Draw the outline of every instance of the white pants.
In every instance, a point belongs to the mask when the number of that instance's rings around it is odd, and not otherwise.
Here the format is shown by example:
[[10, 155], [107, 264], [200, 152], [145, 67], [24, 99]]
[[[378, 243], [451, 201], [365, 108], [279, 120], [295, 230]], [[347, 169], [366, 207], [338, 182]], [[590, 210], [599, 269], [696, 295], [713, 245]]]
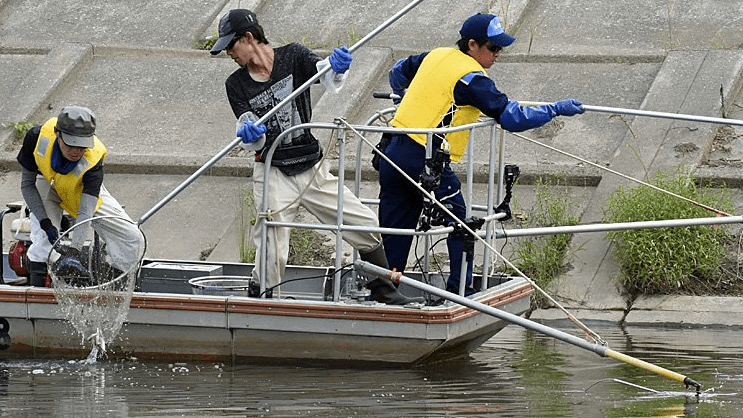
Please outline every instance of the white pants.
[[[94, 219], [91, 223], [92, 227], [105, 243], [113, 266], [123, 271], [128, 271], [134, 264], [138, 263], [141, 255], [144, 250], [144, 241], [141, 233], [138, 228], [131, 220], [122, 207], [110, 194], [105, 187], [101, 186], [100, 195], [102, 203], [99, 209], [94, 213], [94, 217], [109, 216], [117, 216], [109, 218]], [[52, 248], [46, 233], [40, 226], [39, 221], [32, 212], [31, 217], [31, 237], [32, 243], [27, 252], [29, 260], [35, 262], [46, 262]], [[60, 206], [60, 198], [43, 177], [39, 176], [36, 181], [36, 186], [41, 196], [47, 215], [55, 227], [59, 230], [63, 212]]]
[[[271, 216], [273, 221], [291, 222], [296, 218], [299, 206], [303, 206], [323, 224], [337, 225], [338, 201], [338, 178], [330, 174], [327, 163], [321, 161], [312, 168], [296, 176], [287, 176], [275, 167], [271, 167], [268, 188], [268, 209], [279, 210], [288, 205], [307, 188], [302, 197], [284, 210]], [[266, 243], [266, 288], [279, 284], [284, 273], [289, 253], [290, 227], [268, 227]], [[348, 188], [343, 186], [343, 225], [375, 227], [379, 225], [376, 214], [359, 200]], [[342, 238], [361, 252], [369, 252], [381, 244], [380, 234], [368, 232], [343, 231]], [[264, 188], [264, 177], [265, 163], [255, 163], [253, 175], [253, 191], [257, 212], [261, 212]], [[259, 217], [253, 229], [253, 237], [256, 250], [256, 266], [253, 272], [254, 279], [260, 280], [261, 223], [263, 219]]]

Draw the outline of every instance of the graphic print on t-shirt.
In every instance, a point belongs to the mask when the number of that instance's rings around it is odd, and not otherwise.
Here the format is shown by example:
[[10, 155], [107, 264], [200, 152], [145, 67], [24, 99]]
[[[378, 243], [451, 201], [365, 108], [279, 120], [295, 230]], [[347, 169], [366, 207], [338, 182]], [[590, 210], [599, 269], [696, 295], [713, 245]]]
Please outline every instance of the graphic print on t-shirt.
[[[293, 75], [290, 74], [267, 89], [249, 100], [249, 104], [256, 114], [260, 115], [264, 115], [287, 97], [293, 92]], [[282, 106], [266, 124], [269, 138], [276, 138], [285, 130], [293, 126], [301, 123], [300, 116], [296, 108], [295, 102], [292, 100], [289, 104]], [[290, 142], [292, 138], [287, 138], [283, 142]], [[292, 136], [297, 136], [302, 132], [297, 132]]]

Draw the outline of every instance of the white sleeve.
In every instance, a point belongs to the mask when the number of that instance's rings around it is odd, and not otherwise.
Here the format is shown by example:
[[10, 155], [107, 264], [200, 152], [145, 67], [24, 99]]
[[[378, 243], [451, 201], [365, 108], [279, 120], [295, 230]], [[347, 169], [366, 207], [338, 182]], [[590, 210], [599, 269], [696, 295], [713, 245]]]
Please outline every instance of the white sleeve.
[[[337, 73], [332, 70], [326, 72], [320, 79], [321, 84], [325, 87], [327, 91], [334, 93], [338, 93], [344, 85], [348, 71], [342, 74]], [[318, 72], [322, 71], [325, 68], [330, 66], [328, 58], [317, 62], [316, 65]]]
[[[263, 148], [267, 139], [264, 133], [258, 140], [252, 143], [244, 143], [240, 140], [240, 146], [244, 149], [248, 150], [252, 149], [257, 151]], [[247, 120], [253, 122], [255, 122], [260, 119], [251, 111], [247, 111], [242, 114], [236, 123], [236, 133], [242, 127], [243, 123]]]

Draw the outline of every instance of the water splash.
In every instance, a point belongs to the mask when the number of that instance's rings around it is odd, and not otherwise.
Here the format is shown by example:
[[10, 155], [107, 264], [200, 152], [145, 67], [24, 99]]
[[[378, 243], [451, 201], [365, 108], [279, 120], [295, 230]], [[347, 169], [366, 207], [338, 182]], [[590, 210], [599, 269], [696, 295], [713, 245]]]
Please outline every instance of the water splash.
[[90, 355], [98, 357], [105, 355], [107, 343], [114, 341], [127, 317], [133, 292], [135, 279], [124, 276], [106, 284], [80, 288], [69, 286], [60, 286], [55, 289], [58, 307], [62, 314], [73, 326], [81, 336], [81, 345], [86, 346], [90, 345], [94, 348]]
[[[124, 252], [120, 247], [116, 254], [111, 254], [108, 250], [107, 245], [92, 234], [93, 228], [87, 228], [90, 235], [85, 239], [90, 244], [85, 246], [79, 257], [72, 259], [63, 256], [55, 259], [50, 255], [47, 265], [52, 282], [60, 314], [70, 322], [80, 335], [82, 346], [92, 345], [92, 349], [86, 361], [93, 363], [100, 357], [105, 355], [107, 346], [113, 342], [127, 317], [138, 273], [146, 247], [146, 241], [141, 229], [137, 240], [128, 243]], [[60, 240], [69, 238], [68, 234], [80, 225], [77, 224], [66, 232]]]
[[720, 397], [737, 396], [737, 393], [721, 393], [715, 390], [715, 388], [709, 388], [698, 393], [687, 391], [657, 391], [651, 394], [640, 396], [639, 399], [669, 398], [680, 397], [684, 397], [688, 399], [694, 399], [697, 401], [702, 401]]
[[91, 351], [88, 356], [83, 362], [85, 364], [95, 364], [97, 361], [98, 356], [99, 352], [99, 347], [94, 345], [91, 350]]

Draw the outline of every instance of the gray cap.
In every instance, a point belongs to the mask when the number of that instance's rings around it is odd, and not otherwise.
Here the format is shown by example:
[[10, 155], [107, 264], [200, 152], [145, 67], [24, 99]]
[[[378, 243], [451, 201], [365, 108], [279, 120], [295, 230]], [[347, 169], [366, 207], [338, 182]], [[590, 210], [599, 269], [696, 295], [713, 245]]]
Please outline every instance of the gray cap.
[[94, 145], [94, 136], [96, 125], [96, 120], [95, 116], [91, 110], [87, 108], [79, 106], [66, 106], [61, 110], [56, 123], [56, 127], [61, 133], [61, 138], [66, 145], [74, 147], [92, 148]]

